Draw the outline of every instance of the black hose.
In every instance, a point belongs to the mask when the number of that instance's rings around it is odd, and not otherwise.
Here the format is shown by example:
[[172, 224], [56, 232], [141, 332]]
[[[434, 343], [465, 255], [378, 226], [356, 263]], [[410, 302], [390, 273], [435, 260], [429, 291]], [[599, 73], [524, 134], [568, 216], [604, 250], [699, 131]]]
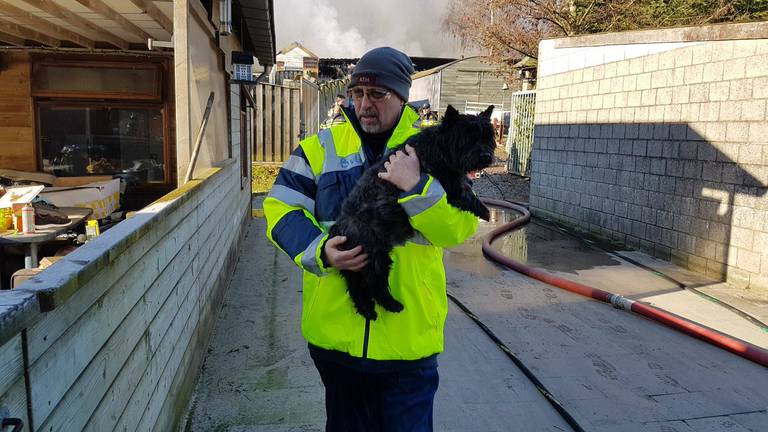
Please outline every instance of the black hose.
[[584, 430], [544, 385], [506, 345], [467, 307], [456, 298], [452, 293], [448, 292], [447, 294], [454, 304], [458, 307], [483, 330], [486, 334], [512, 361], [526, 376], [533, 384], [540, 393], [554, 408], [567, 423], [577, 432], [584, 432]]

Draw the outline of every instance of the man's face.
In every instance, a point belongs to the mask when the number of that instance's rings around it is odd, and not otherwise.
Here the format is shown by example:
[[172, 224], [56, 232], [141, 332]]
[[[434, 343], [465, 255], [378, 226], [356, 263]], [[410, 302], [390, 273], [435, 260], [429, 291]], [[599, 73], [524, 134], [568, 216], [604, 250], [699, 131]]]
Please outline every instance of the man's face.
[[336, 105], [339, 106], [345, 106], [345, 99], [340, 97], [336, 97]]
[[350, 91], [355, 108], [355, 113], [362, 128], [365, 132], [374, 134], [384, 132], [394, 128], [399, 118], [403, 102], [395, 93], [381, 87], [357, 86]]

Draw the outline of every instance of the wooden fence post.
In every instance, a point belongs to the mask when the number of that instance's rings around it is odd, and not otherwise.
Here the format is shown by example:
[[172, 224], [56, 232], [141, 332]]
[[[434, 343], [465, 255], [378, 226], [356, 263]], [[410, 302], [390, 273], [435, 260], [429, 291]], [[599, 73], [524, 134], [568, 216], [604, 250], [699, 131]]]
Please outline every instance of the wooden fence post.
[[255, 86], [256, 111], [254, 118], [255, 128], [254, 147], [252, 154], [255, 161], [259, 162], [264, 160], [264, 84], [259, 84]]

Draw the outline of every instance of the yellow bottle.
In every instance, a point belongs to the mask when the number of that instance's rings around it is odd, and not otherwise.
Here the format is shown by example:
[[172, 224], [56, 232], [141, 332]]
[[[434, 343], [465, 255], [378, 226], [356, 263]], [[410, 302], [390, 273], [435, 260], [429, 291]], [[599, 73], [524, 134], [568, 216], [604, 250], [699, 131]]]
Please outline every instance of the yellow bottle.
[[87, 240], [91, 240], [96, 237], [100, 235], [99, 225], [97, 220], [88, 220], [86, 226], [86, 236]]

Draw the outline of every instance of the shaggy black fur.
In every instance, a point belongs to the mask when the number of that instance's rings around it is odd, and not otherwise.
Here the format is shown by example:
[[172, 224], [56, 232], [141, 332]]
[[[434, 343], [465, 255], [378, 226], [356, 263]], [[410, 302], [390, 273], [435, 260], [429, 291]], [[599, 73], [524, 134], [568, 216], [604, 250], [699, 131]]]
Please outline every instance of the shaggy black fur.
[[[390, 252], [394, 246], [404, 244], [406, 240], [414, 235], [414, 231], [403, 208], [397, 201], [401, 191], [389, 182], [379, 178], [377, 174], [384, 171], [383, 165], [388, 159], [388, 154], [366, 171], [344, 202], [339, 217], [330, 230], [330, 237], [342, 235], [348, 237], [342, 249], [350, 249], [360, 244], [368, 255], [368, 264], [360, 272], [342, 271], [351, 297], [358, 312], [367, 319], [373, 320], [377, 318], [374, 301], [388, 311], [399, 312], [403, 310], [403, 305], [393, 298], [388, 288], [388, 276], [392, 262]], [[448, 106], [444, 119], [439, 126], [427, 128], [391, 151], [402, 150], [407, 143], [413, 147], [420, 161], [422, 172], [428, 173], [438, 180], [446, 191], [447, 201], [453, 206], [470, 212], [485, 220], [489, 220], [489, 211], [474, 194], [466, 173], [488, 167], [492, 163], [495, 146], [494, 134], [490, 121], [493, 105], [477, 116], [459, 114], [452, 106]]]

